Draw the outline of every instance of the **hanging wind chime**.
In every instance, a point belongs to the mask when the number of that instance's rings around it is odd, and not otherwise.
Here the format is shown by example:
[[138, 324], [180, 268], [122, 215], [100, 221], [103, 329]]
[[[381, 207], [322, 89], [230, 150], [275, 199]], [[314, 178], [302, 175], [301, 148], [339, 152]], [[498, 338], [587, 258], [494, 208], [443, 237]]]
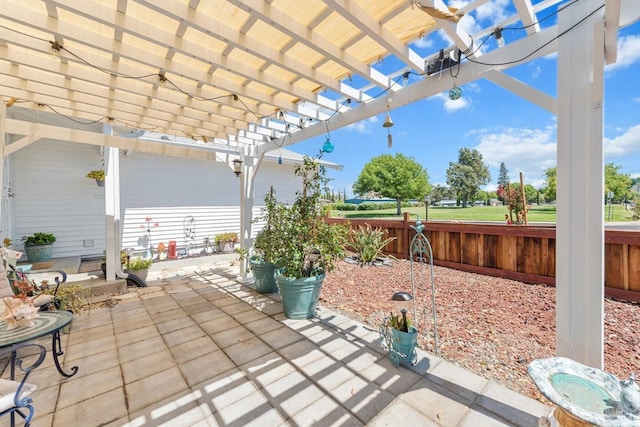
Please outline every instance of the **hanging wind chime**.
[[393, 140], [392, 142], [392, 136], [390, 132], [390, 129], [394, 124], [391, 119], [390, 114], [390, 103], [391, 99], [387, 99], [387, 110], [385, 120], [383, 124], [383, 128], [387, 128], [388, 132], [388, 148], [392, 147]]

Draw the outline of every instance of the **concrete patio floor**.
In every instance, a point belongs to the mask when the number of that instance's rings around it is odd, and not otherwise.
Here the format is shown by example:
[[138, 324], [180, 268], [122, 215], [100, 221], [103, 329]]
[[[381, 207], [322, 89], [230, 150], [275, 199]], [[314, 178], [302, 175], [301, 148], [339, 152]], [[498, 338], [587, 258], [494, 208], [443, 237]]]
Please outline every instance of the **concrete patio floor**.
[[[226, 425], [249, 426], [309, 425], [382, 426], [401, 425], [424, 426], [535, 426], [552, 412], [551, 408], [430, 354], [420, 351], [418, 365], [411, 367], [394, 367], [380, 344], [378, 331], [322, 307], [314, 319], [293, 321], [285, 318], [277, 295], [262, 295], [237, 280], [237, 271], [226, 261], [192, 266], [193, 260], [166, 268], [160, 263], [150, 274], [149, 287], [133, 289], [118, 298], [117, 304], [76, 316], [68, 334], [63, 335], [64, 367], [79, 366], [78, 374], [67, 380], [57, 373], [49, 353], [44, 364], [34, 372], [29, 382], [39, 385], [33, 397], [36, 413], [32, 426], [209, 426]], [[2, 417], [0, 425], [8, 425], [8, 417]], [[50, 348], [50, 337], [40, 342]]]

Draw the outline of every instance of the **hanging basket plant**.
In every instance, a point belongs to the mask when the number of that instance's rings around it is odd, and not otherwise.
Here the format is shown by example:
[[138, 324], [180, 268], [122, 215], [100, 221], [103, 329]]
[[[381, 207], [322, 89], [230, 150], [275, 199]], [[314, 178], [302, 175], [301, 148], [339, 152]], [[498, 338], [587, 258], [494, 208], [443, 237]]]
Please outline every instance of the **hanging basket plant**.
[[91, 179], [95, 179], [98, 186], [104, 186], [105, 175], [105, 171], [102, 169], [98, 170], [93, 170], [89, 172], [86, 176], [86, 177]]

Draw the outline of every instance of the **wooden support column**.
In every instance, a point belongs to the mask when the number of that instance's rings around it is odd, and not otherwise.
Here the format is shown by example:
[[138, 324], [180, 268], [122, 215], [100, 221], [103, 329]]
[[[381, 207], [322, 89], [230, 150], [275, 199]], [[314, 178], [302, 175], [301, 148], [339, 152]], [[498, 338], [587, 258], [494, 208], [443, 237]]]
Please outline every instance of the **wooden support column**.
[[604, 0], [585, 0], [568, 4], [559, 12], [558, 69], [557, 211], [556, 316], [556, 354], [596, 368], [603, 368], [604, 316], [604, 204], [603, 127], [604, 15]]

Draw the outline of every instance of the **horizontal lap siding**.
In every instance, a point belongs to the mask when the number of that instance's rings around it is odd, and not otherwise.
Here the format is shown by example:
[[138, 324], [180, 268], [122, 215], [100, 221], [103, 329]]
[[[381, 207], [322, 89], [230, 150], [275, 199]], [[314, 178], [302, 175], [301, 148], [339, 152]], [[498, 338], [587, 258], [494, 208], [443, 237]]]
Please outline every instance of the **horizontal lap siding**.
[[[180, 249], [188, 243], [193, 247], [202, 247], [205, 238], [226, 232], [240, 232], [240, 181], [226, 163], [185, 159], [131, 152], [127, 155], [120, 154], [120, 204], [122, 247], [143, 251], [149, 244], [145, 218], [149, 217], [160, 225], [151, 229], [151, 243], [155, 248], [160, 241], [166, 245], [173, 239]], [[14, 215], [14, 249], [21, 250], [20, 237], [38, 231], [55, 233], [57, 240], [53, 248], [53, 257], [102, 255], [106, 246], [105, 233], [105, 188], [96, 186], [96, 181], [85, 177], [90, 170], [102, 168], [102, 155], [98, 147], [48, 140], [34, 143], [13, 155], [12, 191], [16, 195], [9, 200]], [[255, 179], [255, 199], [254, 216], [260, 213], [264, 197], [272, 184], [276, 188], [277, 197], [284, 201], [292, 201], [301, 181], [295, 178], [292, 165], [278, 165], [263, 161]], [[193, 216], [193, 230], [188, 236], [185, 231], [186, 223]], [[257, 223], [252, 232], [252, 236], [262, 227]], [[85, 246], [85, 241], [92, 242], [92, 246]]]

